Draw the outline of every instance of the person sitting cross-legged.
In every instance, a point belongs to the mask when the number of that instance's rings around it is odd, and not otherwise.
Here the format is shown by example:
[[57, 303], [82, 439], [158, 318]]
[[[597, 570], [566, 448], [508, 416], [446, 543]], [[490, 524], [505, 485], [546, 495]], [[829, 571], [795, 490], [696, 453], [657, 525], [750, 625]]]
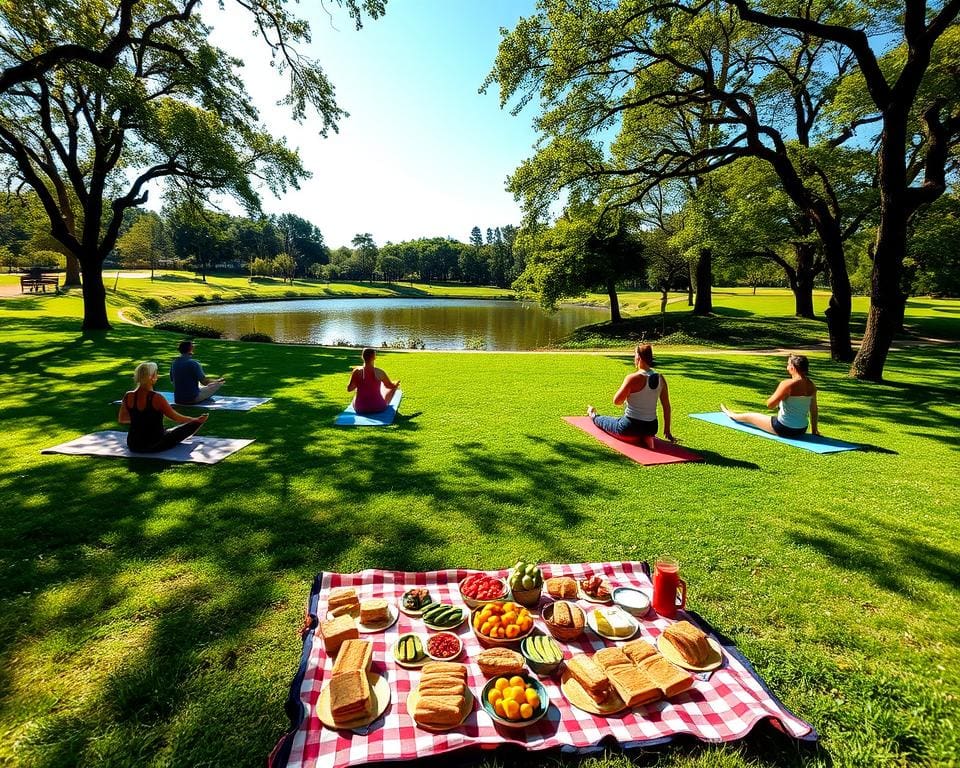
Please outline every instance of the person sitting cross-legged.
[[[158, 365], [152, 362], [143, 362], [137, 366], [134, 376], [137, 387], [123, 395], [118, 415], [118, 422], [131, 425], [127, 435], [127, 446], [132, 451], [142, 453], [162, 452], [177, 445], [197, 432], [207, 419], [207, 414], [194, 418], [185, 416], [174, 410], [163, 396], [154, 390], [158, 375]], [[179, 423], [176, 428], [164, 429], [164, 416]]]
[[210, 398], [223, 386], [225, 379], [221, 377], [213, 379], [206, 376], [200, 363], [192, 357], [195, 347], [193, 340], [185, 340], [178, 345], [180, 356], [171, 363], [170, 378], [174, 385], [174, 403], [186, 405], [200, 403]]
[[[376, 350], [372, 348], [364, 348], [361, 353], [363, 365], [353, 369], [347, 388], [348, 393], [356, 391], [353, 403], [354, 409], [358, 414], [378, 413], [386, 409], [397, 392], [400, 382], [392, 382], [383, 370], [375, 367]], [[381, 390], [381, 383], [386, 389], [386, 395]]]

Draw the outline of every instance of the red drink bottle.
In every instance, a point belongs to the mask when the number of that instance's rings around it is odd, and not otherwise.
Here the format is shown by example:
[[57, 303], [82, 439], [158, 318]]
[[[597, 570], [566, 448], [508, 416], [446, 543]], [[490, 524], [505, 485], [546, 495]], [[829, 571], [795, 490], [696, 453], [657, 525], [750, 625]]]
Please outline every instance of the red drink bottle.
[[[666, 618], [676, 618], [677, 610], [685, 608], [686, 590], [686, 582], [679, 578], [679, 566], [676, 560], [665, 558], [659, 558], [656, 563], [653, 581], [653, 596], [652, 605], [657, 614]], [[677, 596], [679, 590], [682, 601], [677, 605]]]

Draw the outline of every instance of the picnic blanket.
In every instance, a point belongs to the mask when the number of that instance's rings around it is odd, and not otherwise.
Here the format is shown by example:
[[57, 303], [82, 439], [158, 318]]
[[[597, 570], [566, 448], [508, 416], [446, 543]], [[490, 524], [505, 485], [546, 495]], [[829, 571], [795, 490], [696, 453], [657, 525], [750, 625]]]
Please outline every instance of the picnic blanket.
[[564, 421], [590, 435], [611, 448], [638, 463], [646, 466], [670, 463], [678, 463], [702, 460], [700, 456], [672, 443], [655, 438], [655, 450], [650, 450], [628, 439], [622, 439], [611, 435], [598, 428], [589, 417], [563, 417]]
[[[408, 632], [429, 633], [421, 621], [401, 614], [398, 622], [382, 633], [361, 635], [373, 643], [373, 671], [385, 676], [391, 689], [391, 701], [383, 717], [358, 732], [329, 730], [321, 725], [314, 711], [322, 688], [328, 681], [332, 664], [315, 632], [319, 614], [325, 614], [326, 595], [331, 587], [354, 586], [362, 599], [380, 595], [398, 604], [403, 592], [414, 587], [428, 587], [435, 600], [461, 605], [458, 583], [472, 571], [450, 570], [421, 573], [369, 570], [354, 574], [321, 573], [315, 578], [308, 606], [311, 628], [305, 636], [300, 665], [292, 683], [286, 709], [293, 729], [279, 741], [269, 759], [270, 768], [296, 767], [331, 768], [436, 755], [470, 747], [492, 749], [506, 742], [532, 750], [558, 749], [584, 753], [602, 749], [600, 742], [611, 737], [626, 748], [663, 744], [684, 733], [711, 743], [741, 739], [763, 720], [796, 739], [812, 743], [819, 738], [812, 727], [789, 712], [770, 691], [730, 640], [717, 638], [723, 647], [724, 664], [719, 670], [699, 676], [692, 689], [673, 698], [606, 718], [592, 715], [571, 706], [561, 693], [559, 675], [539, 677], [548, 692], [551, 706], [545, 718], [523, 730], [497, 727], [478, 702], [464, 723], [451, 731], [433, 733], [418, 727], [406, 710], [406, 698], [419, 681], [420, 671], [404, 669], [393, 660], [391, 649], [399, 635]], [[635, 562], [542, 566], [546, 576], [569, 575], [580, 579], [592, 574], [604, 575], [614, 586], [632, 585], [651, 595], [652, 586], [648, 564]], [[456, 630], [464, 645], [464, 655], [458, 660], [468, 665], [469, 687], [479, 697], [486, 680], [472, 661], [482, 649], [466, 622]], [[588, 631], [577, 640], [563, 644], [566, 658], [577, 652], [591, 652], [613, 644]], [[650, 613], [641, 624], [641, 633], [637, 635], [653, 642], [673, 622]], [[698, 623], [707, 633], [713, 630], [694, 614], [681, 612], [681, 617]], [[494, 573], [506, 577], [507, 570]], [[537, 618], [537, 628], [545, 629]]]
[[861, 446], [835, 439], [810, 434], [806, 434], [798, 437], [784, 437], [767, 432], [751, 425], [738, 423], [721, 412], [708, 413], [690, 414], [691, 417], [717, 425], [730, 428], [806, 450], [819, 454], [826, 454], [845, 451], [857, 450]]
[[398, 388], [391, 402], [385, 410], [375, 413], [357, 414], [354, 408], [353, 402], [335, 418], [335, 425], [344, 426], [386, 426], [392, 424], [395, 419], [403, 393]]
[[[175, 403], [173, 392], [157, 392], [175, 407], [190, 407], [211, 410], [249, 411], [258, 406], [269, 402], [271, 398], [246, 397], [234, 396], [215, 395], [199, 403]], [[114, 400], [113, 405], [119, 405], [122, 400]]]
[[110, 430], [92, 433], [58, 445], [41, 450], [41, 454], [59, 454], [122, 458], [146, 458], [177, 462], [183, 462], [205, 464], [215, 464], [252, 443], [254, 439], [235, 439], [201, 436], [194, 435], [176, 446], [165, 451], [150, 453], [140, 453], [131, 451], [126, 445], [126, 432]]

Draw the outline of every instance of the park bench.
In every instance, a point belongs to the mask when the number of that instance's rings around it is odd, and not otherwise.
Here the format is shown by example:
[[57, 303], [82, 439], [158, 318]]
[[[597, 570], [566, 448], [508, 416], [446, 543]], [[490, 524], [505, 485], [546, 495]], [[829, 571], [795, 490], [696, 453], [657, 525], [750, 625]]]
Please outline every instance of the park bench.
[[46, 293], [48, 286], [52, 286], [55, 292], [59, 294], [59, 278], [55, 275], [45, 275], [40, 268], [32, 268], [24, 275], [20, 276], [21, 292], [24, 293], [29, 292], [34, 293], [41, 292]]

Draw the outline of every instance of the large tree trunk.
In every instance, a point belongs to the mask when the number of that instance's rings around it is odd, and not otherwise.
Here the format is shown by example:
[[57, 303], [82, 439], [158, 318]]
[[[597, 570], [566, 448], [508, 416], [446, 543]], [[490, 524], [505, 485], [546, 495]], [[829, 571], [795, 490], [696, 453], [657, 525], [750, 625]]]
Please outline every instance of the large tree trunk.
[[796, 261], [795, 277], [791, 278], [791, 285], [795, 298], [795, 316], [814, 319], [815, 317], [812, 293], [816, 275], [815, 264], [816, 246], [810, 243], [798, 243], [794, 246]]
[[620, 311], [618, 296], [616, 289], [615, 281], [611, 278], [607, 283], [607, 290], [610, 302], [611, 320], [612, 323], [617, 323], [621, 322], [622, 318]]
[[708, 315], [712, 313], [712, 250], [708, 248], [700, 248], [696, 268], [696, 295], [693, 314], [698, 315]]
[[901, 289], [901, 269], [906, 250], [909, 210], [905, 192], [907, 184], [903, 153], [906, 137], [906, 115], [888, 113], [884, 125], [879, 162], [880, 215], [871, 278], [871, 300], [862, 344], [849, 373], [859, 379], [881, 382], [888, 352], [902, 321], [906, 298]]
[[67, 253], [66, 256], [66, 263], [64, 283], [64, 287], [76, 287], [81, 285], [81, 270], [79, 260], [72, 254]]
[[841, 362], [851, 362], [854, 356], [850, 332], [850, 322], [852, 303], [852, 292], [844, 259], [843, 244], [838, 233], [833, 237], [824, 237], [821, 231], [826, 261], [829, 266], [832, 294], [825, 312], [827, 323], [832, 359]]
[[690, 264], [688, 270], [687, 302], [689, 307], [694, 307], [694, 294], [695, 276], [693, 264]]
[[82, 290], [84, 315], [82, 327], [83, 331], [94, 330], [106, 330], [111, 328], [108, 319], [106, 307], [106, 293], [103, 281], [102, 270], [102, 264], [97, 260], [83, 260], [82, 264], [83, 268]]

